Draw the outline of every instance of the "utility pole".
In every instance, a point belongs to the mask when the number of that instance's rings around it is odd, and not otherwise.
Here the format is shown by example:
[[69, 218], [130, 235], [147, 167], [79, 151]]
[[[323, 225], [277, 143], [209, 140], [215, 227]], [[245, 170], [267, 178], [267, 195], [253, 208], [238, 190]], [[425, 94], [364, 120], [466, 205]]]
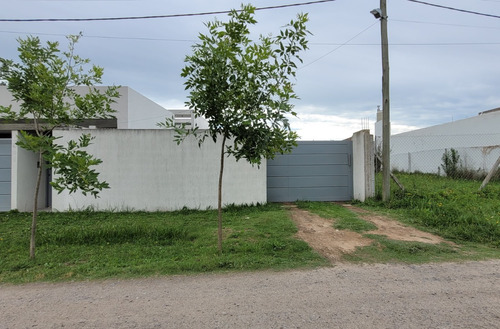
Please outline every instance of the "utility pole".
[[382, 197], [383, 201], [390, 201], [390, 176], [391, 172], [390, 151], [390, 111], [389, 82], [389, 58], [388, 43], [387, 20], [387, 11], [386, 0], [380, 0], [380, 8], [371, 11], [375, 18], [380, 19], [381, 25], [381, 37], [382, 59], [382, 95], [383, 99], [382, 106], [382, 163], [382, 172], [383, 176], [382, 185], [383, 190], [382, 193]]
[[380, 4], [382, 13], [381, 22], [382, 57], [382, 64], [383, 72], [382, 76], [383, 114], [383, 155], [383, 192], [382, 196], [384, 201], [390, 201], [390, 175], [391, 171], [390, 152], [390, 112], [389, 81], [389, 58], [388, 43], [387, 20], [387, 13], [386, 0], [380, 0]]

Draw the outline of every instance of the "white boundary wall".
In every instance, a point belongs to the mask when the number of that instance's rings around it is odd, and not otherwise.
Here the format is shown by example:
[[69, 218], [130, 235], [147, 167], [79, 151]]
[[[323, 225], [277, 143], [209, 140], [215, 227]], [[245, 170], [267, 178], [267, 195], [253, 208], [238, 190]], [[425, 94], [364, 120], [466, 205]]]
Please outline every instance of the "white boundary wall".
[[[58, 130], [53, 134], [61, 137], [60, 142], [65, 144], [69, 139], [77, 140], [82, 133], [91, 133], [95, 138], [87, 151], [104, 162], [95, 168], [100, 174], [100, 179], [110, 183], [110, 189], [103, 190], [97, 199], [91, 196], [84, 196], [79, 192], [71, 194], [65, 191], [60, 194], [53, 190], [52, 209], [59, 211], [84, 209], [90, 207], [97, 210], [143, 210], [147, 211], [176, 210], [184, 207], [196, 209], [216, 208], [220, 157], [220, 144], [215, 144], [208, 138], [200, 149], [196, 140], [191, 137], [178, 145], [173, 140], [174, 131], [170, 130], [101, 130]], [[223, 204], [244, 204], [265, 203], [267, 198], [266, 189], [266, 165], [265, 161], [259, 167], [253, 167], [244, 160], [237, 162], [231, 157], [227, 157], [225, 163], [223, 182]]]

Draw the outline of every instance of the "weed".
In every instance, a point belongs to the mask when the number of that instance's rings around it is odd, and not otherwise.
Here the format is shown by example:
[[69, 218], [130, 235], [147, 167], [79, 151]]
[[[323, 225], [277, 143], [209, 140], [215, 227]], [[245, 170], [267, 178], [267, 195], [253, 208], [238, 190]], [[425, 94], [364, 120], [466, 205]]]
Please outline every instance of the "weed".
[[460, 157], [457, 150], [456, 150], [452, 148], [450, 150], [446, 149], [442, 157], [442, 162], [443, 162], [441, 166], [443, 169], [446, 175], [447, 176], [451, 178], [458, 178], [458, 173], [461, 166]]

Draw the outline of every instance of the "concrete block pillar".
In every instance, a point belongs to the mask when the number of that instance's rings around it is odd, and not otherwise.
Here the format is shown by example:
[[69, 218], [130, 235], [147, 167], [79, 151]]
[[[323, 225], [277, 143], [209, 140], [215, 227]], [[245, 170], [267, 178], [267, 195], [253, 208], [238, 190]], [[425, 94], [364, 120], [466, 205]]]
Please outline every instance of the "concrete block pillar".
[[353, 196], [355, 200], [364, 201], [368, 198], [375, 196], [375, 177], [374, 154], [374, 149], [373, 136], [371, 135], [369, 130], [362, 130], [353, 134], [352, 138], [353, 148]]

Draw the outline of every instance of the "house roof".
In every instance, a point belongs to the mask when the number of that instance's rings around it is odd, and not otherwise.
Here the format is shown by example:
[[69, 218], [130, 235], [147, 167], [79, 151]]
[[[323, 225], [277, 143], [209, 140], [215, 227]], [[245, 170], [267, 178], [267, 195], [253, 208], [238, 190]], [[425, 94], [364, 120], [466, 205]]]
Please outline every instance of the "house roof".
[[481, 112], [478, 113], [478, 115], [480, 115], [496, 112], [500, 112], [500, 107], [497, 108]]

